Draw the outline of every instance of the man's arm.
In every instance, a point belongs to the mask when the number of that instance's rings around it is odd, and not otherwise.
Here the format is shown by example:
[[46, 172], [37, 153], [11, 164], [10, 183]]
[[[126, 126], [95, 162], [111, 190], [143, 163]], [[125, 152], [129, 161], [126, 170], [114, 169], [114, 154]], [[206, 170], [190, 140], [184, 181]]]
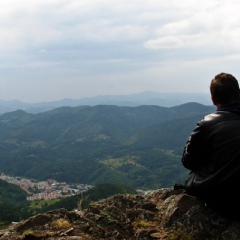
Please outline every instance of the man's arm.
[[204, 140], [204, 131], [203, 127], [198, 125], [195, 129], [194, 129], [185, 145], [182, 158], [182, 163], [184, 167], [190, 170], [195, 170], [202, 166], [205, 160], [206, 156], [204, 153], [205, 153], [206, 149], [206, 144]]

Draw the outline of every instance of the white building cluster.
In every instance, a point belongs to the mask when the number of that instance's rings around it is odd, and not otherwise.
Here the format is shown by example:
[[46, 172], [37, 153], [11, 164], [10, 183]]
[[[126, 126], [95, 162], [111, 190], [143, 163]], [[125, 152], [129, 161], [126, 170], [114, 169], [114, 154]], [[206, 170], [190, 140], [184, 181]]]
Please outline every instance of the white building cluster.
[[92, 185], [84, 184], [68, 184], [65, 182], [57, 182], [57, 181], [53, 179], [49, 179], [46, 181], [39, 181], [18, 177], [13, 177], [3, 174], [5, 173], [0, 173], [0, 179], [1, 179], [9, 183], [11, 183], [17, 185], [22, 188], [22, 189], [28, 193], [27, 200], [31, 201], [36, 200], [49, 200], [59, 198], [64, 198], [76, 195], [89, 189], [93, 187]]

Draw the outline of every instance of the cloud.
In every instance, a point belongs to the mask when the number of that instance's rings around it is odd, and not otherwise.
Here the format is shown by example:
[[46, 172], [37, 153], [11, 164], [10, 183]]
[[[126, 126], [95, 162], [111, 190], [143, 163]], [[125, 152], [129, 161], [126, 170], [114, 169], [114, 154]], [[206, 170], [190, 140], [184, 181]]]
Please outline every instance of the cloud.
[[[193, 67], [196, 72], [201, 72], [204, 66], [205, 72], [213, 75], [213, 70], [218, 71], [223, 70], [237, 72], [238, 58], [240, 51], [239, 39], [240, 35], [240, 3], [236, 0], [210, 0], [206, 1], [192, 0], [137, 0], [133, 1], [123, 0], [39, 0], [32, 1], [26, 0], [9, 0], [0, 2], [0, 75], [0, 87], [2, 96], [9, 97], [4, 92], [9, 92], [12, 86], [16, 86], [16, 91], [12, 91], [14, 98], [26, 96], [32, 89], [39, 90], [39, 98], [44, 95], [40, 90], [48, 86], [49, 91], [54, 88], [58, 97], [71, 97], [71, 89], [65, 86], [73, 86], [72, 92], [81, 87], [82, 94], [89, 95], [110, 91], [118, 91], [122, 94], [129, 89], [133, 91], [151, 87], [155, 89], [166, 90], [174, 87], [173, 80], [175, 76], [177, 82], [180, 76], [176, 72], [180, 72], [183, 79], [189, 79], [188, 73], [188, 66]], [[166, 75], [171, 85], [158, 80]], [[185, 87], [192, 84], [191, 80], [186, 80]], [[98, 82], [98, 88], [94, 88], [94, 81]], [[195, 85], [199, 82], [196, 77]], [[48, 94], [49, 99], [54, 95]], [[112, 78], [114, 84], [110, 84]], [[91, 79], [91, 84], [87, 83]], [[67, 96], [63, 96], [65, 91]]]
[[[155, 32], [154, 38], [148, 40], [143, 43], [145, 48], [156, 50], [159, 49], [190, 49], [198, 51], [199, 48], [200, 51], [209, 52], [209, 49], [216, 51], [220, 51], [222, 53], [229, 51], [239, 51], [240, 44], [237, 42], [240, 32], [240, 16], [236, 13], [239, 9], [240, 5], [235, 1], [228, 2], [228, 4], [224, 1], [216, 1], [200, 2], [194, 6], [192, 5], [186, 5], [187, 1], [183, 1], [183, 6], [185, 6], [189, 9], [189, 13], [183, 10], [183, 14], [180, 20], [169, 21], [158, 28]], [[233, 18], [229, 16], [234, 16]]]

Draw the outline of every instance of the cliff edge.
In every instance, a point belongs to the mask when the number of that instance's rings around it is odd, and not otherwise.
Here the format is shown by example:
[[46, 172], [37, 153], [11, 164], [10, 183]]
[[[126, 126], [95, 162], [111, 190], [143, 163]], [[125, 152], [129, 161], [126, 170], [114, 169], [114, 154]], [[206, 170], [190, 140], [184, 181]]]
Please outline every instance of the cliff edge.
[[196, 198], [188, 195], [181, 189], [161, 189], [150, 192], [144, 196], [134, 195], [116, 195], [92, 204], [88, 209], [78, 212], [61, 209], [56, 210], [34, 216], [26, 220], [0, 231], [0, 240], [21, 240], [25, 239], [62, 240], [68, 239], [71, 240], [112, 240], [116, 239], [123, 240], [147, 240], [149, 239], [170, 240], [235, 240], [240, 239], [240, 221], [235, 221], [222, 217]]

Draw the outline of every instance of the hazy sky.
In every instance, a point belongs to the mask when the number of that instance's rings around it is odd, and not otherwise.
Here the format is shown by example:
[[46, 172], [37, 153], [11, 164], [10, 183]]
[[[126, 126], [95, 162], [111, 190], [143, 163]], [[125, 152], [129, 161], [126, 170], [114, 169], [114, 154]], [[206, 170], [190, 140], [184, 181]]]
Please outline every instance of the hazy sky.
[[17, 99], [27, 102], [54, 101], [64, 98], [79, 98], [100, 95], [124, 95], [148, 90], [162, 92], [208, 92], [210, 80], [219, 72], [230, 72], [240, 81], [240, 0], [134, 0], [32, 0], [0, 0], [0, 99], [7, 100]]

